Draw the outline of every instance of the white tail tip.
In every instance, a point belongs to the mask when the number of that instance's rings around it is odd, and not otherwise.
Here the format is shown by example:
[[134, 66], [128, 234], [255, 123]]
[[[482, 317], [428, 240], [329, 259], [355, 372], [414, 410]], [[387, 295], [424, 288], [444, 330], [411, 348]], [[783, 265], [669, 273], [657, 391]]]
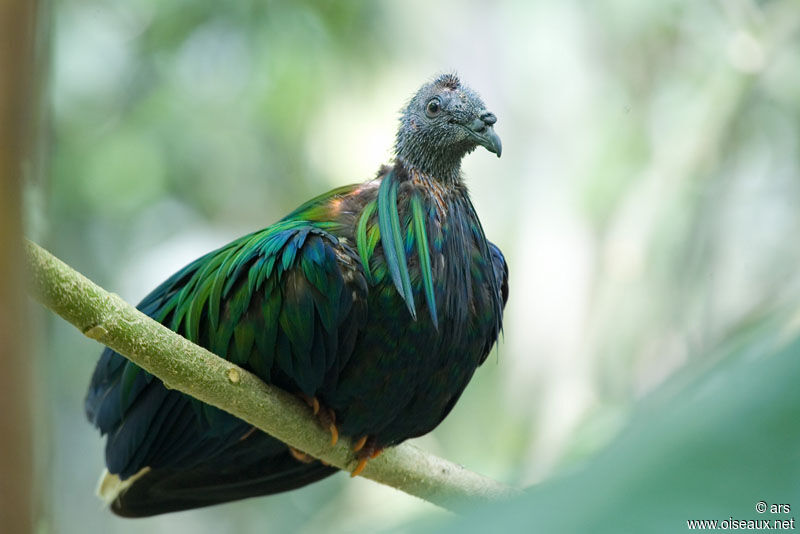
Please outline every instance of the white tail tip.
[[96, 491], [97, 496], [108, 506], [124, 491], [134, 483], [139, 478], [150, 471], [150, 467], [144, 467], [134, 475], [122, 481], [118, 475], [109, 473], [107, 469], [104, 469], [99, 479]]

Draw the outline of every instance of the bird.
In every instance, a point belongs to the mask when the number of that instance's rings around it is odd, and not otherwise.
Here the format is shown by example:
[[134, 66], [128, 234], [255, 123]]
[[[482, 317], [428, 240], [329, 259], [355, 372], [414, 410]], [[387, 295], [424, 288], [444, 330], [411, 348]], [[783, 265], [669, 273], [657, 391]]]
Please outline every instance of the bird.
[[[478, 367], [486, 360], [501, 333], [504, 307], [508, 297], [508, 267], [500, 249], [487, 239], [460, 171], [463, 157], [480, 146], [500, 157], [503, 145], [494, 129], [497, 118], [455, 72], [442, 74], [423, 84], [401, 112], [392, 159], [367, 181], [335, 189], [308, 201], [272, 225], [242, 237], [191, 262], [152, 291], [136, 306], [140, 311], [206, 349], [256, 374], [260, 379], [303, 398], [335, 443], [340, 435], [350, 437], [358, 462], [354, 475], [385, 448], [430, 432], [449, 414]], [[288, 491], [333, 475], [339, 470], [307, 456], [224, 411], [176, 391], [108, 347], [96, 364], [85, 401], [86, 418], [106, 437], [104, 470], [97, 491], [115, 514], [125, 517], [144, 517]]]

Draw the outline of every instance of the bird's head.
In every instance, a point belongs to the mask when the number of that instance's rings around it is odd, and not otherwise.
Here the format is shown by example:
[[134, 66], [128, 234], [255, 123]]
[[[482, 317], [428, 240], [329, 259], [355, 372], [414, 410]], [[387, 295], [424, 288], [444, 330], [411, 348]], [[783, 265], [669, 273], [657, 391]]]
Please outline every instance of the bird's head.
[[461, 159], [478, 146], [482, 146], [499, 157], [502, 149], [501, 142], [493, 127], [497, 119], [494, 114], [488, 111], [478, 94], [461, 82], [455, 74], [445, 74], [422, 86], [403, 111], [395, 148], [398, 159], [441, 180], [458, 179]]

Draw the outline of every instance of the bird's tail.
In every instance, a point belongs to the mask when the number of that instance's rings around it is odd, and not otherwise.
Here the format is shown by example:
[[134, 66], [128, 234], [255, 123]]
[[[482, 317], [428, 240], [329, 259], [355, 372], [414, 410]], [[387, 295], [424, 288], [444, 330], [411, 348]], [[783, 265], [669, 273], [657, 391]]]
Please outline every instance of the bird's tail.
[[149, 467], [145, 467], [132, 476], [124, 480], [120, 479], [118, 475], [109, 473], [107, 469], [103, 470], [99, 479], [95, 494], [107, 505], [111, 505], [114, 500], [122, 493], [128, 489], [134, 482], [151, 471]]
[[288, 452], [267, 458], [257, 463], [244, 462], [237, 466], [231, 466], [221, 471], [218, 466], [199, 466], [186, 470], [144, 468], [128, 479], [122, 480], [116, 475], [104, 471], [99, 483], [97, 493], [110, 507], [112, 512], [122, 517], [143, 517], [208, 506], [251, 497], [273, 494], [301, 487], [335, 473], [337, 469], [317, 462], [303, 463], [298, 461]]

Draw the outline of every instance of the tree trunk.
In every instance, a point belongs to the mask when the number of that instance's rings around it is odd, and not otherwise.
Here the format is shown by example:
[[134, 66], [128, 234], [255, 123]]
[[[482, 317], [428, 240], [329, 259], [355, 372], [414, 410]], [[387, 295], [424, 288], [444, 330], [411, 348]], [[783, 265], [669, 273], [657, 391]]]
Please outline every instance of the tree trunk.
[[34, 47], [36, 2], [32, 0], [0, 0], [0, 440], [2, 444], [0, 455], [0, 531], [26, 534], [33, 531], [33, 507], [31, 491], [33, 476], [31, 421], [33, 359], [26, 349], [27, 302], [23, 293], [21, 221], [21, 188], [23, 169], [29, 168], [37, 101], [34, 81]]

